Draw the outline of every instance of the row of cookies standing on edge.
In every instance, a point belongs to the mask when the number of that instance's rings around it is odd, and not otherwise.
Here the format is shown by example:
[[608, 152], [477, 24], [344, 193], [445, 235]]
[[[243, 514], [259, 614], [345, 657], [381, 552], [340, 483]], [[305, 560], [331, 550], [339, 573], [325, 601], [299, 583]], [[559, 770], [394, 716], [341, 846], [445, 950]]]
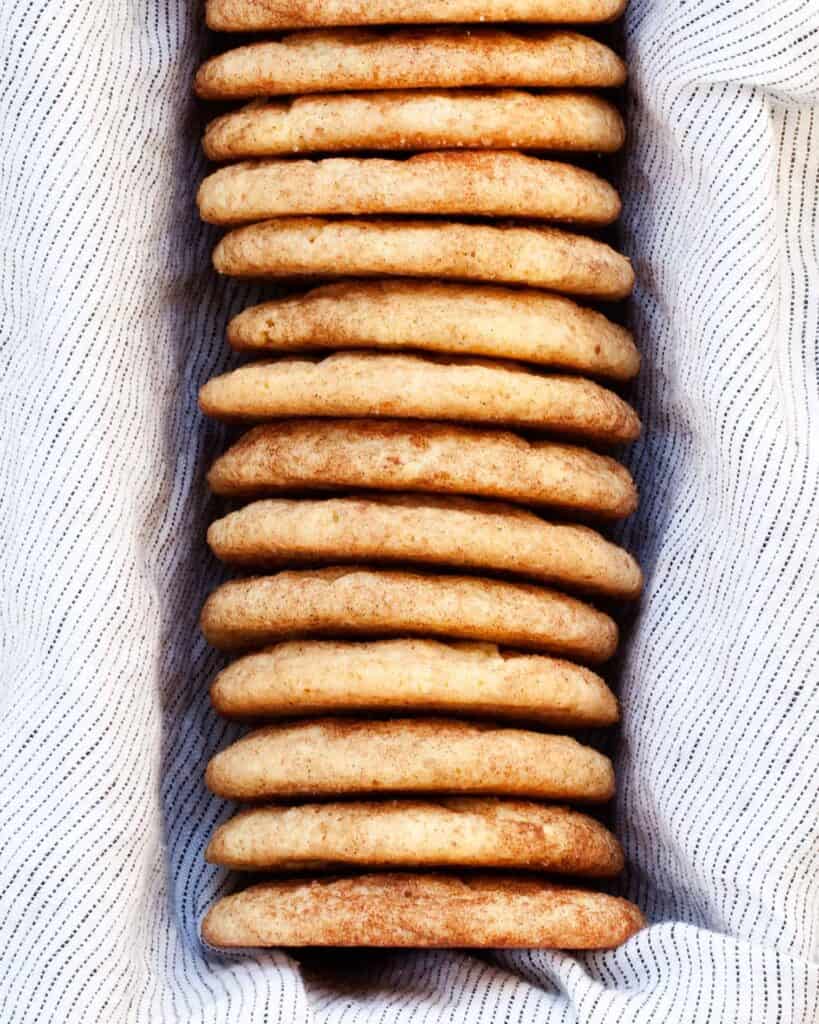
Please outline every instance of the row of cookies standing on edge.
[[[241, 869], [385, 868], [376, 875], [261, 885], [221, 901], [209, 914], [203, 933], [215, 945], [313, 944], [606, 946], [622, 941], [640, 925], [639, 911], [623, 900], [518, 875], [458, 878], [419, 870], [487, 867], [605, 877], [620, 870], [623, 855], [612, 835], [588, 815], [531, 799], [592, 801], [610, 798], [614, 780], [608, 759], [572, 739], [518, 725], [564, 728], [615, 722], [617, 701], [589, 664], [607, 659], [617, 643], [610, 617], [569, 593], [635, 598], [643, 581], [634, 559], [587, 526], [544, 520], [525, 506], [612, 517], [629, 514], [637, 499], [628, 472], [607, 456], [575, 445], [632, 441], [640, 428], [634, 412], [610, 389], [564, 371], [624, 381], [636, 374], [639, 359], [627, 331], [565, 295], [619, 300], [634, 281], [628, 261], [601, 242], [550, 225], [603, 227], [619, 214], [619, 196], [602, 178], [571, 164], [524, 155], [517, 149], [612, 153], [624, 141], [621, 116], [601, 95], [570, 90], [620, 85], [626, 72], [617, 55], [592, 39], [561, 29], [443, 27], [360, 29], [362, 23], [498, 21], [595, 21], [617, 16], [620, 5], [602, 0], [428, 0], [405, 8], [391, 0], [283, 4], [210, 0], [211, 27], [244, 32], [345, 25], [242, 46], [206, 63], [196, 78], [203, 98], [253, 100], [210, 124], [203, 143], [210, 158], [231, 163], [206, 178], [197, 197], [204, 219], [236, 228], [218, 244], [213, 260], [220, 273], [263, 278], [354, 278], [247, 310], [231, 322], [227, 336], [236, 349], [277, 361], [251, 363], [204, 385], [202, 410], [228, 421], [261, 422], [215, 463], [208, 478], [215, 492], [251, 502], [211, 526], [208, 540], [219, 558], [243, 568], [286, 571], [224, 585], [206, 603], [202, 624], [210, 641], [229, 651], [269, 646], [234, 660], [212, 686], [213, 704], [224, 714], [240, 718], [320, 716], [257, 730], [212, 759], [207, 779], [214, 792], [235, 799], [323, 800], [319, 803], [252, 807], [219, 828], [208, 850], [210, 860]], [[325, 716], [354, 712], [485, 717], [365, 720]], [[525, 439], [502, 428], [555, 432], [573, 443]], [[295, 499], [291, 492], [330, 490], [339, 496]], [[343, 154], [383, 149], [379, 158]], [[469, 218], [518, 218], [509, 224]]]

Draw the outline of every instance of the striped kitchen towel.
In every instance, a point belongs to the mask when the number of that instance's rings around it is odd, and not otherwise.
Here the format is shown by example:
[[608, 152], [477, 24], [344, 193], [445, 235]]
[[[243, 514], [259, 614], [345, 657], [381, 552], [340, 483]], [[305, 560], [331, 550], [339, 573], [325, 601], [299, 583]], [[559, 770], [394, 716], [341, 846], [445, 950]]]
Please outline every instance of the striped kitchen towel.
[[2, 680], [0, 731], [0, 1022], [261, 1022], [617, 1024], [808, 1024], [819, 1019], [819, 273], [819, 6], [806, 0], [632, 0], [626, 21], [631, 144], [622, 172], [624, 242], [640, 277], [632, 314], [645, 363], [636, 392], [646, 437], [630, 454], [643, 502], [621, 534], [646, 568], [649, 583], [615, 679], [623, 702], [617, 822], [631, 864], [622, 889], [646, 911], [652, 925], [616, 952], [578, 956], [556, 953], [353, 953], [296, 962], [285, 954], [219, 955], [199, 943], [199, 918], [228, 880], [201, 858], [206, 838], [227, 809], [202, 786], [204, 760], [235, 734], [209, 710], [205, 689], [218, 661], [197, 635], [197, 611], [218, 573], [203, 544], [210, 513], [202, 473], [223, 439], [196, 411], [196, 387], [228, 362], [222, 335], [227, 317], [261, 293], [216, 279], [208, 264], [215, 233], [195, 216], [193, 192], [204, 171], [191, 79], [205, 45], [202, 10], [181, 0], [60, 3], [55, 0], [4, 0], [0, 29], [3, 74], [0, 110], [0, 333], [0, 632]]

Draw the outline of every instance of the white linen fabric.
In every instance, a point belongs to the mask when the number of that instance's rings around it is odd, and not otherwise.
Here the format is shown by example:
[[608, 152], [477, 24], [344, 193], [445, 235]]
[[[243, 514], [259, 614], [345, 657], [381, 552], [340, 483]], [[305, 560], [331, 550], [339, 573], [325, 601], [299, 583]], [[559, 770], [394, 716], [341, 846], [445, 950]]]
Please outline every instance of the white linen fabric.
[[201, 858], [207, 836], [230, 809], [207, 794], [202, 779], [206, 758], [235, 734], [209, 710], [205, 687], [219, 662], [199, 638], [196, 614], [219, 573], [204, 549], [204, 528], [212, 513], [202, 474], [224, 438], [196, 412], [196, 387], [228, 362], [222, 336], [227, 317], [261, 293], [217, 278], [208, 265], [215, 233], [197, 222], [192, 196], [205, 167], [196, 142], [202, 126], [189, 84], [205, 45], [202, 9], [181, 0], [60, 3], [55, 0], [1, 0], [0, 41], [3, 57], [0, 165], [2, 384], [0, 395], [0, 636], [3, 672], [0, 723], [0, 1022], [24, 1022], [439, 1022], [710, 1022], [809, 1024], [819, 1019], [819, 384], [818, 370], [819, 5], [800, 0], [632, 0], [626, 21], [631, 141], [623, 171], [625, 244], [639, 275], [632, 315], [645, 360], [636, 395], [646, 434], [630, 455], [643, 503], [621, 534], [648, 571], [648, 586], [613, 677], [625, 707], [618, 751], [617, 825], [631, 863], [621, 889], [641, 905], [652, 925], [616, 952], [576, 956], [541, 951], [497, 954], [356, 952], [297, 961], [282, 953], [223, 955], [202, 947], [197, 930], [203, 911], [231, 882]]

